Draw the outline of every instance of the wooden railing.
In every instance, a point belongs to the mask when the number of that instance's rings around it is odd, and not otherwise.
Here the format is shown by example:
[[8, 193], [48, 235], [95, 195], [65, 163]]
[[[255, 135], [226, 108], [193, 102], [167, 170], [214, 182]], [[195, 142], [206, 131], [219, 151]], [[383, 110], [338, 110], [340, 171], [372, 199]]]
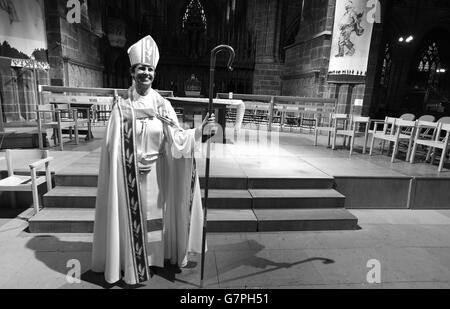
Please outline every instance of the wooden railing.
[[279, 96], [257, 95], [245, 94], [223, 93], [218, 93], [216, 98], [229, 99], [239, 99], [244, 101], [246, 105], [246, 115], [247, 119], [253, 118], [255, 123], [260, 124], [262, 121], [259, 115], [263, 115], [267, 114], [267, 120], [268, 130], [271, 130], [273, 125], [279, 123], [281, 129], [285, 126], [295, 125], [312, 127], [318, 124], [329, 121], [331, 114], [336, 112], [337, 99], [310, 98], [291, 96]]
[[[278, 96], [226, 93], [218, 93], [216, 98], [225, 99], [232, 99], [245, 101], [246, 109], [246, 113], [244, 117], [244, 123], [255, 123], [258, 125], [265, 124], [270, 131], [273, 125], [277, 124], [282, 128], [286, 126], [291, 126], [295, 125], [312, 127], [330, 119], [330, 115], [335, 112], [337, 99], [310, 98], [291, 96]], [[39, 104], [49, 103], [56, 104], [69, 104], [77, 106], [86, 106], [95, 107], [95, 120], [105, 121], [109, 118], [109, 113], [114, 102], [114, 96], [119, 96], [123, 97], [127, 95], [127, 89], [102, 88], [85, 88], [50, 86], [39, 86]], [[156, 90], [164, 97], [173, 97], [173, 91]], [[233, 108], [231, 105], [229, 109], [229, 115], [233, 116]]]
[[[55, 86], [41, 86], [39, 88], [39, 105], [48, 103], [53, 104], [68, 104], [76, 106], [88, 106], [95, 109], [95, 120], [103, 121], [107, 121], [113, 104], [114, 104], [114, 96], [126, 97], [129, 89], [99, 88], [67, 87]], [[173, 97], [173, 92], [164, 90], [155, 90], [164, 97]]]

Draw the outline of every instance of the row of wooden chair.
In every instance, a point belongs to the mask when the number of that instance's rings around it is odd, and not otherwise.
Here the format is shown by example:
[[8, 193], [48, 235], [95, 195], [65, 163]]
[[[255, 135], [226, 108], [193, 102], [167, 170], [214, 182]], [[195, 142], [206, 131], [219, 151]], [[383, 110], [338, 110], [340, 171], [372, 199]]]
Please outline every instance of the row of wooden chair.
[[[393, 162], [400, 146], [405, 142], [407, 146], [406, 155], [406, 161], [414, 162], [418, 146], [429, 147], [425, 161], [429, 161], [431, 156], [431, 163], [434, 163], [436, 156], [436, 149], [442, 150], [442, 153], [438, 171], [442, 171], [445, 159], [448, 149], [448, 139], [450, 124], [450, 117], [442, 117], [435, 123], [435, 116], [429, 115], [421, 116], [418, 120], [414, 121], [416, 117], [412, 114], [406, 114], [398, 118], [387, 117], [383, 123], [383, 129], [378, 132], [377, 127], [381, 122], [376, 122], [373, 136], [372, 145], [375, 139], [379, 139], [383, 141], [383, 150], [385, 141], [394, 142], [394, 147], [391, 160]], [[372, 154], [373, 147], [370, 149]]]
[[443, 168], [445, 159], [449, 149], [450, 127], [450, 123], [439, 122], [434, 122], [418, 121], [416, 125], [416, 130], [414, 140], [414, 145], [412, 149], [412, 153], [409, 161], [413, 164], [415, 160], [416, 153], [418, 146], [428, 147], [429, 149], [427, 153], [426, 160], [427, 162], [431, 158], [431, 164], [433, 164], [436, 158], [436, 150], [441, 148], [442, 152], [438, 170], [440, 173]]
[[[37, 118], [37, 124], [39, 136], [39, 148], [44, 149], [43, 133], [52, 128], [53, 132], [54, 145], [59, 145], [59, 148], [62, 152], [64, 148], [62, 138], [63, 133], [68, 133], [71, 141], [75, 136], [75, 143], [79, 144], [79, 131], [82, 126], [87, 128], [86, 140], [92, 139], [92, 126], [94, 122], [104, 122], [108, 121], [115, 96], [119, 96], [123, 97], [127, 95], [128, 89], [87, 88], [63, 87], [39, 85], [39, 103], [36, 110]], [[173, 97], [173, 92], [164, 90], [155, 90], [164, 97]], [[183, 112], [176, 110], [178, 116]]]
[[[400, 147], [405, 143], [407, 147], [406, 152], [406, 162], [414, 163], [418, 147], [428, 147], [426, 162], [431, 159], [431, 163], [434, 163], [438, 150], [442, 151], [438, 172], [442, 171], [447, 154], [450, 148], [449, 142], [450, 134], [450, 117], [444, 117], [435, 122], [433, 116], [427, 115], [420, 117], [417, 121], [404, 119], [415, 119], [410, 114], [399, 118], [387, 117], [383, 121], [379, 120], [372, 120], [368, 117], [353, 116], [346, 114], [333, 114], [328, 125], [315, 127], [314, 132], [314, 145], [317, 146], [318, 134], [325, 131], [328, 135], [328, 146], [336, 150], [336, 140], [338, 136], [344, 136], [344, 146], [348, 137], [350, 144], [350, 155], [352, 154], [356, 137], [364, 137], [363, 148], [363, 154], [365, 154], [369, 135], [373, 135], [370, 145], [370, 154], [372, 156], [376, 140], [380, 140], [383, 152], [386, 142], [394, 145], [390, 162], [394, 162]], [[372, 130], [370, 128], [372, 124], [375, 126]]]
[[[327, 120], [334, 111], [334, 107], [325, 106], [307, 106], [299, 104], [282, 103], [270, 104], [265, 102], [249, 101], [245, 101], [246, 108], [243, 121], [243, 125], [254, 126], [259, 129], [260, 126], [266, 126], [271, 129], [274, 127], [278, 127], [280, 131], [284, 131], [287, 127], [291, 132], [293, 128], [300, 128], [298, 129], [309, 128], [311, 132], [315, 126], [322, 123]], [[236, 120], [236, 108], [231, 107], [227, 109], [226, 118], [227, 122], [234, 123]]]
[[[316, 126], [314, 129], [314, 145], [317, 146], [319, 132], [326, 132], [328, 135], [328, 146], [331, 146], [334, 151], [336, 148], [336, 141], [338, 136], [344, 136], [344, 146], [348, 137], [349, 138], [350, 146], [350, 156], [353, 152], [355, 140], [357, 137], [364, 136], [363, 153], [366, 154], [366, 146], [368, 138], [369, 131], [370, 117], [350, 116], [347, 114], [332, 114], [328, 125], [322, 126]], [[360, 131], [360, 126], [364, 126], [364, 131]]]
[[[46, 133], [49, 129], [53, 130], [54, 145], [59, 145], [59, 148], [62, 152], [64, 148], [63, 137], [63, 130], [68, 130], [69, 138], [71, 141], [74, 134], [75, 144], [79, 144], [79, 129], [83, 126], [87, 126], [88, 130], [88, 136], [91, 136], [91, 118], [89, 109], [73, 108], [68, 104], [60, 104], [56, 105], [48, 104], [38, 105], [36, 111], [39, 142], [39, 147], [41, 150], [44, 146], [43, 133]], [[84, 109], [88, 116], [84, 119], [80, 114]]]

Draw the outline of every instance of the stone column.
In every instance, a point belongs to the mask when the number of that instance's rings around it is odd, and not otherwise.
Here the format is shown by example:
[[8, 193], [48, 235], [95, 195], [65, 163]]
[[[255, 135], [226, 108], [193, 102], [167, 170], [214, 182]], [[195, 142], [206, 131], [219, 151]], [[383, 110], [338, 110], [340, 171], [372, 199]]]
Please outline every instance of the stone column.
[[301, 11], [299, 31], [293, 44], [285, 47], [286, 55], [282, 78], [283, 82], [283, 95], [326, 98], [334, 97], [334, 93], [329, 90], [336, 88], [326, 83], [326, 78], [329, 61], [333, 24], [335, 0], [322, 1], [308, 0], [304, 0]]
[[279, 48], [281, 13], [281, 5], [280, 1], [274, 0], [249, 0], [249, 10], [253, 10], [254, 21], [253, 28], [256, 35], [256, 44], [255, 67], [253, 79], [253, 94], [277, 95], [281, 95], [281, 81], [280, 77], [282, 70], [282, 65], [279, 58]]

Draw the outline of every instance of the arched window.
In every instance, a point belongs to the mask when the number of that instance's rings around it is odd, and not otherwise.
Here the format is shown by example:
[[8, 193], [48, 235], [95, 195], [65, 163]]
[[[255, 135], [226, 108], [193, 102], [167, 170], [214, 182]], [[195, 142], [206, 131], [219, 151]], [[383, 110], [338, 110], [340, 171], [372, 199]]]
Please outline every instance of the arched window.
[[433, 41], [428, 47], [422, 54], [420, 58], [417, 70], [422, 73], [428, 74], [428, 80], [426, 81], [428, 85], [435, 86], [438, 82], [438, 74], [441, 69], [441, 58], [440, 58], [438, 45]]
[[199, 0], [191, 0], [187, 7], [183, 17], [182, 26], [183, 29], [194, 28], [198, 31], [206, 31], [207, 27], [207, 21], [203, 7]]
[[390, 43], [386, 43], [384, 54], [384, 57], [382, 69], [380, 81], [380, 85], [387, 85], [389, 84], [389, 80], [392, 64], [391, 52], [391, 48]]
[[206, 46], [207, 22], [205, 11], [202, 5], [199, 0], [191, 0], [187, 6], [182, 19], [183, 48], [184, 51], [189, 58], [193, 60], [199, 59], [200, 57], [204, 55]]
[[423, 53], [419, 62], [418, 70], [421, 72], [428, 72], [432, 70], [436, 70], [441, 67], [440, 66], [440, 62], [439, 51], [437, 44], [433, 42], [424, 53]]

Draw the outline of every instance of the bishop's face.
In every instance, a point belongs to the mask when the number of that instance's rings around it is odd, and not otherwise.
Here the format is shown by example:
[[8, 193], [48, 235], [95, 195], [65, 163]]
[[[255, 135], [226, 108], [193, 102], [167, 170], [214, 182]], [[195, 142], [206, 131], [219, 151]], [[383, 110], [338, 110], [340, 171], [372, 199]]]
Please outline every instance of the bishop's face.
[[134, 72], [132, 72], [132, 76], [135, 81], [137, 88], [142, 88], [146, 89], [150, 88], [155, 77], [155, 69], [151, 66], [143, 64], [140, 64], [135, 67]]

